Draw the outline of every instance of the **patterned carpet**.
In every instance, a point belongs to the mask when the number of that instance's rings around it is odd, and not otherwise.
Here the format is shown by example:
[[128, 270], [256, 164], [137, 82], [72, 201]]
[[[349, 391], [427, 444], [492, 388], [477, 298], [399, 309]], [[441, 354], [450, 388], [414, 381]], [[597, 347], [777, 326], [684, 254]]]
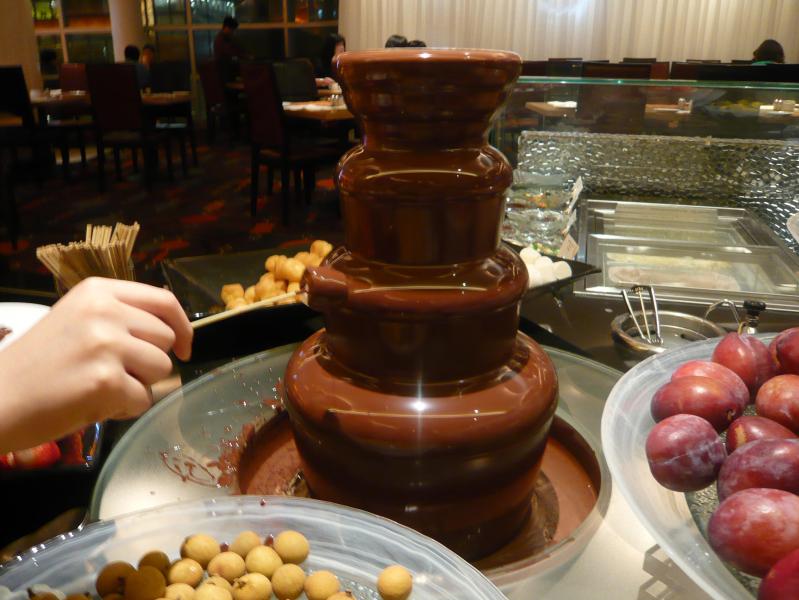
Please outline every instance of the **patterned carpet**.
[[274, 195], [265, 196], [265, 168], [261, 176], [261, 190], [257, 216], [254, 220], [249, 213], [249, 147], [242, 145], [235, 147], [219, 144], [213, 147], [201, 145], [198, 149], [199, 166], [190, 168], [184, 177], [176, 160], [175, 182], [168, 182], [164, 172], [148, 194], [139, 175], [133, 173], [128, 155], [123, 167], [123, 182], [115, 181], [112, 166], [107, 167], [107, 190], [103, 195], [97, 192], [95, 161], [90, 160], [85, 173], [78, 165], [72, 167], [73, 181], [65, 183], [57, 173], [39, 185], [29, 182], [20, 184], [16, 191], [20, 217], [20, 238], [18, 248], [13, 249], [4, 231], [0, 228], [0, 287], [53, 291], [53, 283], [48, 271], [36, 259], [35, 250], [39, 245], [83, 239], [86, 224], [141, 223], [141, 229], [134, 255], [137, 279], [159, 285], [164, 284], [159, 263], [167, 258], [242, 251], [273, 247], [321, 237], [334, 240], [341, 238], [342, 225], [338, 211], [338, 196], [332, 181], [333, 167], [323, 169], [317, 175], [317, 188], [311, 205], [306, 207], [300, 199], [292, 203], [291, 226], [284, 226], [281, 219], [280, 178], [276, 172]]

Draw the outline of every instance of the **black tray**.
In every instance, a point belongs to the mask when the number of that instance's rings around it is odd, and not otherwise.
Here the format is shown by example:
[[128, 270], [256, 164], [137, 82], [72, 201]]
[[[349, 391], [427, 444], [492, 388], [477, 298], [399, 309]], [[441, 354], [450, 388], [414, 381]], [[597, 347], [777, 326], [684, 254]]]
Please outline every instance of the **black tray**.
[[[558, 261], [563, 261], [569, 264], [573, 274], [567, 278], [561, 279], [528, 289], [524, 297], [525, 299], [542, 295], [548, 293], [554, 293], [561, 289], [570, 285], [590, 275], [601, 272], [601, 269], [591, 264], [569, 259], [562, 258], [552, 255], [542, 253], [541, 255], [551, 258], [553, 262]], [[523, 247], [507, 242], [502, 242], [518, 254]]]

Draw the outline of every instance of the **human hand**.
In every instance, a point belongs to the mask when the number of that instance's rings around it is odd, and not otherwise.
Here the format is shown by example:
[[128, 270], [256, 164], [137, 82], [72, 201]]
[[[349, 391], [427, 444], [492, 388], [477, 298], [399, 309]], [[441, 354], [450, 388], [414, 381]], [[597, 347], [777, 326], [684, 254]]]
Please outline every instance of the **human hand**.
[[193, 331], [186, 316], [173, 294], [166, 290], [134, 282], [97, 278], [90, 278], [81, 282], [65, 295], [39, 323], [0, 353], [0, 452], [29, 447], [48, 440], [56, 439], [91, 423], [111, 418], [127, 418], [139, 415], [151, 406], [150, 385], [168, 376], [173, 368], [168, 353], [172, 348], [179, 359], [187, 360], [190, 356]]

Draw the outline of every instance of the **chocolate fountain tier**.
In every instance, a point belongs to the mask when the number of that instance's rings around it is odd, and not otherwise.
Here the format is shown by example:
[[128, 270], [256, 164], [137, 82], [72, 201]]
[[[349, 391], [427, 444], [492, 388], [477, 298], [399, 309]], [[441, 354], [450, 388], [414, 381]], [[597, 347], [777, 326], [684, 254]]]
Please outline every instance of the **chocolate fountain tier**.
[[346, 245], [351, 252], [384, 263], [441, 265], [486, 258], [498, 248], [504, 191], [511, 184], [512, 170], [504, 156], [486, 143], [489, 122], [506, 98], [521, 67], [517, 54], [485, 50], [438, 50], [399, 49], [340, 54], [335, 61], [348, 107], [358, 117], [364, 133], [363, 144], [343, 157], [337, 179], [345, 219]]
[[326, 314], [326, 347], [345, 368], [364, 373], [379, 373], [381, 379], [412, 383], [415, 387], [421, 376], [428, 383], [472, 377], [499, 368], [509, 360], [514, 350], [518, 325], [518, 303], [527, 286], [527, 269], [516, 253], [503, 247], [489, 258], [455, 265], [420, 267], [375, 264], [340, 248], [328, 260], [326, 266], [308, 269], [307, 282], [310, 306]]
[[440, 384], [392, 382], [373, 372], [367, 375], [345, 369], [328, 350], [324, 329], [305, 341], [292, 357], [287, 369], [285, 398], [303, 468], [311, 492], [315, 497], [362, 508], [397, 520], [436, 538], [469, 559], [485, 555], [509, 539], [529, 516], [530, 500], [556, 404], [557, 384], [554, 368], [545, 353], [527, 337], [519, 333], [510, 361], [501, 368], [463, 380]]

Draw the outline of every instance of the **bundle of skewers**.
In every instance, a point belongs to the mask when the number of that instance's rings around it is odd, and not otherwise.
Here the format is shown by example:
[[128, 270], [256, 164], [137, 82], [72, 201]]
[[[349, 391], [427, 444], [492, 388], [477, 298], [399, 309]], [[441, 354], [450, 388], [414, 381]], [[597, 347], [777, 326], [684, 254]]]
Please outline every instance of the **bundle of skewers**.
[[85, 240], [66, 244], [51, 244], [37, 248], [36, 254], [38, 259], [51, 271], [60, 292], [66, 292], [87, 277], [97, 276], [128, 280], [134, 280], [135, 276], [131, 257], [136, 238], [141, 226], [136, 222], [132, 225], [117, 223], [114, 227], [103, 225], [87, 225]]

